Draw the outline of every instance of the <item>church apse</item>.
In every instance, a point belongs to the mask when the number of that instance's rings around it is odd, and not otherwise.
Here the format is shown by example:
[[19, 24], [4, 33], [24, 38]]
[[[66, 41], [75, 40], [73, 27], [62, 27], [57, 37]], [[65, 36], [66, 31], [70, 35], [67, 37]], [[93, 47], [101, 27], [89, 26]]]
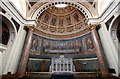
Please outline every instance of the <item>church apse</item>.
[[[53, 58], [59, 58], [60, 56], [64, 56], [66, 58], [71, 58], [73, 59], [73, 63], [75, 67], [75, 71], [73, 72], [83, 72], [87, 71], [90, 72], [94, 72], [95, 70], [99, 70], [99, 67], [97, 58], [95, 50], [93, 43], [92, 36], [90, 32], [88, 32], [88, 33], [84, 35], [73, 39], [63, 40], [50, 39], [42, 37], [34, 33], [33, 35], [32, 42], [30, 50], [28, 66], [29, 71], [35, 72], [39, 72], [43, 71], [41, 70], [43, 66], [42, 65], [43, 61], [45, 58], [45, 63], [43, 65], [45, 65], [45, 69], [44, 72], [49, 72], [49, 68], [52, 62], [50, 61], [52, 57]], [[79, 61], [79, 66], [78, 64]], [[33, 57], [33, 61], [32, 59]], [[35, 57], [35, 61], [34, 59]], [[48, 63], [50, 64], [47, 64]]]

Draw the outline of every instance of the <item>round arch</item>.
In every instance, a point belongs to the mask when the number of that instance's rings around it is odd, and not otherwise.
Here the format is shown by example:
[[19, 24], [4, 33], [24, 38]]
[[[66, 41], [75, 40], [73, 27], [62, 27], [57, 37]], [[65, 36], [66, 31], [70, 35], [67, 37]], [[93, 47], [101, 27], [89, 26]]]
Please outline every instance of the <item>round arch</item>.
[[[4, 68], [6, 65], [6, 61], [7, 63], [8, 57], [9, 57], [11, 53], [11, 49], [13, 45], [17, 32], [16, 28], [14, 24], [11, 19], [11, 17], [7, 14], [8, 13], [4, 14], [0, 12], [0, 22], [2, 22], [0, 23], [4, 22], [9, 31], [9, 39], [6, 45], [1, 43], [0, 44], [0, 62], [1, 66], [0, 67], [1, 69], [5, 69]], [[5, 72], [3, 71], [5, 70], [0, 70], [0, 74], [3, 74]], [[1, 23], [1, 27], [1, 29], [3, 25]], [[2, 30], [0, 31], [2, 32]], [[2, 34], [3, 33], [1, 33], [1, 34]], [[1, 37], [2, 39], [2, 36]], [[2, 62], [3, 63], [1, 63], [1, 62]]]
[[120, 26], [120, 21], [119, 23], [120, 16], [118, 16], [120, 15], [116, 16], [113, 20], [110, 25], [109, 31], [113, 40], [114, 43], [117, 49], [118, 49], [119, 46], [118, 46], [120, 42], [119, 41], [120, 39], [118, 37], [118, 30]]
[[[4, 22], [6, 25], [9, 31], [9, 39], [7, 45], [8, 47], [8, 45], [13, 43], [16, 35], [17, 33], [16, 27], [15, 26], [11, 19], [4, 14], [2, 13], [0, 13], [0, 20]], [[6, 24], [6, 22], [7, 22], [7, 23]]]
[[38, 19], [38, 18], [44, 11], [53, 6], [57, 4], [67, 4], [68, 5], [76, 8], [83, 13], [83, 14], [86, 18], [87, 19], [89, 17], [93, 16], [92, 12], [91, 12], [84, 6], [79, 3], [75, 2], [49, 2], [51, 3], [46, 3], [41, 6], [35, 11], [33, 15], [31, 15], [31, 18], [34, 19]]

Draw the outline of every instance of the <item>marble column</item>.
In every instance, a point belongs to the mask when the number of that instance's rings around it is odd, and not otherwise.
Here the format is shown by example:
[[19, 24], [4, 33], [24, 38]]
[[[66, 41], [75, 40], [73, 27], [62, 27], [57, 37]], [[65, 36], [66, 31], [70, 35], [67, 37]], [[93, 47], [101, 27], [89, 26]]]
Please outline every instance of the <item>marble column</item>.
[[26, 70], [29, 57], [29, 52], [31, 45], [32, 39], [34, 28], [33, 26], [28, 26], [27, 28], [29, 29], [28, 32], [26, 40], [23, 51], [20, 63], [18, 71], [19, 75], [19, 76], [23, 76], [25, 74]]
[[100, 45], [100, 41], [98, 35], [96, 31], [96, 26], [99, 26], [97, 25], [91, 25], [91, 28], [90, 28], [92, 36], [95, 49], [98, 60], [99, 65], [100, 69], [100, 70], [102, 77], [108, 77], [109, 75], [109, 73], [106, 61], [104, 57], [104, 55], [101, 44]]
[[119, 59], [118, 61], [119, 56], [118, 58], [118, 52], [112, 39], [111, 34], [107, 31], [106, 26], [104, 23], [101, 23], [101, 27], [98, 31], [101, 41], [102, 47], [103, 45], [103, 51], [104, 49], [106, 59], [108, 64], [108, 67], [111, 69], [115, 69], [115, 72], [117, 73], [111, 73], [112, 75], [116, 75], [117, 77], [118, 73], [119, 75], [118, 68], [119, 70], [118, 65], [119, 67], [118, 63]]

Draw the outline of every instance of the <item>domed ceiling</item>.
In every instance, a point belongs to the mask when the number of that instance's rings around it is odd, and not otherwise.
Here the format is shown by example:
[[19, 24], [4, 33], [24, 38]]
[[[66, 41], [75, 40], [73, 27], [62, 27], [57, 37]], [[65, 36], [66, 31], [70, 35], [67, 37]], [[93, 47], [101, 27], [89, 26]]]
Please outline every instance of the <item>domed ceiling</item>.
[[64, 8], [58, 8], [54, 6], [51, 7], [44, 11], [38, 19], [38, 29], [46, 33], [58, 35], [70, 34], [78, 32], [86, 28], [87, 26], [86, 21], [87, 21], [83, 14], [77, 9], [71, 6], [68, 6]]

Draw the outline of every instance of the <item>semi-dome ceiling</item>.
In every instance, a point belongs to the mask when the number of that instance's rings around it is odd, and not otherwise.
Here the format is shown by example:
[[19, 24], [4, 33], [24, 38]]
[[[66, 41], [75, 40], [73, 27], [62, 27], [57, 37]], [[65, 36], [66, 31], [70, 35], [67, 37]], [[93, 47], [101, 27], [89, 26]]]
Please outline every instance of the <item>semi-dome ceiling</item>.
[[43, 31], [47, 33], [57, 34], [59, 35], [70, 34], [78, 32], [86, 28], [87, 27], [86, 23], [86, 19], [82, 13], [77, 9], [71, 6], [68, 6], [64, 8], [58, 8], [54, 6], [52, 7], [51, 7], [44, 11], [38, 19], [38, 26], [39, 30]]

